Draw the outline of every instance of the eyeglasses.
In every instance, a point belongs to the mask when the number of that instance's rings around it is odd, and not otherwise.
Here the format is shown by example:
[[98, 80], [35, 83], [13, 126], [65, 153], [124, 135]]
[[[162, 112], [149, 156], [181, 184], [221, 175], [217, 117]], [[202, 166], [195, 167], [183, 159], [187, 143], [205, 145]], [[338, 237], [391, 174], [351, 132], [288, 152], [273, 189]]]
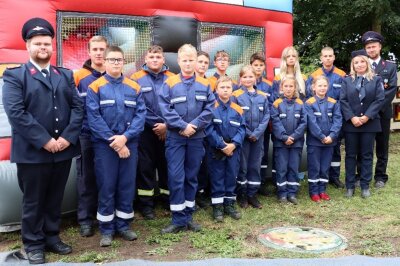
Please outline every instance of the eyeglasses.
[[113, 64], [118, 63], [116, 64], [120, 64], [124, 62], [125, 61], [124, 58], [106, 58], [105, 60], [110, 63]]

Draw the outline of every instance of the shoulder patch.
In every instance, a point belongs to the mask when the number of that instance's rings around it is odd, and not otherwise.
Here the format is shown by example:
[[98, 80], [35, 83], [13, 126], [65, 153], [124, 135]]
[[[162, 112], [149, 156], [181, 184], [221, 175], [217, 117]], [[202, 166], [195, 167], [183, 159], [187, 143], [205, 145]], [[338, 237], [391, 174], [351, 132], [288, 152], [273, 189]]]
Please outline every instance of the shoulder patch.
[[296, 98], [295, 102], [301, 105], [303, 105], [303, 101], [301, 99], [297, 98]]
[[241, 107], [237, 104], [233, 102], [231, 102], [230, 107], [236, 111], [241, 115], [243, 115], [243, 111]]
[[316, 102], [316, 101], [315, 97], [312, 97], [310, 98], [305, 102], [310, 105]]
[[170, 88], [171, 88], [177, 84], [181, 82], [181, 80], [179, 74], [175, 74], [177, 75], [174, 75], [170, 77], [165, 81]]
[[265, 78], [262, 78], [262, 81], [266, 83], [271, 86], [272, 86], [272, 82], [269, 80]]
[[346, 72], [344, 72], [344, 71], [340, 69], [335, 67], [333, 72], [343, 77], [346, 76]]
[[278, 98], [278, 99], [274, 101], [273, 106], [276, 108], [284, 101], [280, 98]]
[[170, 77], [176, 74], [168, 70], [163, 73], [168, 77]]
[[206, 79], [202, 77], [196, 76], [196, 80], [195, 81], [207, 87], [208, 86], [210, 85], [210, 82]]
[[265, 92], [258, 90], [256, 90], [257, 94], [259, 94], [265, 97], [267, 97], [267, 94]]
[[327, 101], [335, 104], [337, 102], [334, 98], [328, 97]]
[[75, 84], [77, 86], [78, 86], [81, 80], [88, 76], [92, 74], [93, 73], [89, 70], [85, 68], [82, 68], [78, 70], [73, 73]]
[[314, 79], [319, 76], [324, 74], [322, 68], [320, 68], [318, 69], [311, 74], [311, 77]]
[[134, 73], [130, 76], [130, 79], [134, 80], [135, 81], [136, 81], [145, 76], [148, 74], [146, 71], [142, 70], [139, 71]]
[[96, 93], [98, 93], [100, 87], [103, 86], [108, 83], [107, 79], [103, 76], [99, 78], [90, 84], [89, 87], [91, 89]]
[[126, 77], [123, 79], [123, 83], [129, 86], [137, 92], [135, 93], [139, 93], [140, 89], [140, 86], [137, 82], [130, 79]]
[[243, 94], [244, 92], [244, 90], [243, 89], [239, 89], [235, 91], [232, 93], [232, 96], [236, 97], [236, 98]]

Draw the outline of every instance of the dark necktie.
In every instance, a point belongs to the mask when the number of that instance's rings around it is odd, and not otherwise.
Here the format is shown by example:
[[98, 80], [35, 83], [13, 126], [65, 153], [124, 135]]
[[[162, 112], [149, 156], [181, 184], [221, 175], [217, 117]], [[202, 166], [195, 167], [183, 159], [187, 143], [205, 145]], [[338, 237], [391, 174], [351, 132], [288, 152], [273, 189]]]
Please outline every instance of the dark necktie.
[[373, 62], [372, 65], [373, 70], [375, 70], [377, 67], [377, 63], [375, 62]]
[[46, 69], [42, 69], [41, 71], [44, 75], [45, 73], [45, 77], [49, 82], [51, 84], [49, 71]]

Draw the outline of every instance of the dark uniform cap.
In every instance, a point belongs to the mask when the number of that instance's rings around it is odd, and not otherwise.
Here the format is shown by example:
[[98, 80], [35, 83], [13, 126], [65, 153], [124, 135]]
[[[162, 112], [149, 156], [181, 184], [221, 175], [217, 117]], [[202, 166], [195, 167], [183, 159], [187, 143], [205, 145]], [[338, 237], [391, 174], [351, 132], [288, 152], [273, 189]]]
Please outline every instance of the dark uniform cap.
[[360, 50], [352, 51], [351, 54], [352, 59], [357, 56], [363, 55], [361, 56], [367, 56], [368, 58], [368, 56], [365, 50], [363, 49]]
[[380, 34], [376, 32], [372, 31], [366, 31], [362, 36], [362, 43], [365, 45], [372, 42], [377, 42], [382, 43], [384, 40], [383, 36]]
[[54, 36], [54, 29], [50, 23], [46, 20], [41, 18], [33, 18], [27, 21], [26, 21], [22, 28], [22, 38], [26, 41], [34, 36], [39, 35], [43, 35], [50, 36], [52, 39]]

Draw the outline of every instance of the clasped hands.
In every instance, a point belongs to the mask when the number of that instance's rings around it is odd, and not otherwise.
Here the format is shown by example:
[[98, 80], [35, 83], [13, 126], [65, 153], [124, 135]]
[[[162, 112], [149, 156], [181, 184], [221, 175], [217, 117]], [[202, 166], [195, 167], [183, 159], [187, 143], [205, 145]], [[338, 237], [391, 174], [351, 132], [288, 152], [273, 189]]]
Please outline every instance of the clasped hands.
[[196, 133], [197, 126], [194, 125], [189, 123], [184, 130], [182, 130], [178, 133], [182, 136], [184, 136], [189, 138], [190, 137], [194, 134]]
[[116, 152], [117, 152], [120, 158], [128, 158], [130, 155], [130, 151], [125, 144], [126, 144], [127, 140], [126, 136], [124, 135], [115, 135], [111, 137], [110, 136], [109, 140], [112, 141], [109, 146]]
[[52, 138], [42, 147], [49, 152], [53, 153], [60, 152], [64, 150], [70, 146], [70, 142], [65, 139], [61, 137], [60, 136], [57, 140], [54, 138]]
[[360, 117], [356, 116], [352, 117], [351, 120], [352, 124], [356, 127], [359, 127], [368, 122], [369, 118], [366, 116], [364, 115]]

